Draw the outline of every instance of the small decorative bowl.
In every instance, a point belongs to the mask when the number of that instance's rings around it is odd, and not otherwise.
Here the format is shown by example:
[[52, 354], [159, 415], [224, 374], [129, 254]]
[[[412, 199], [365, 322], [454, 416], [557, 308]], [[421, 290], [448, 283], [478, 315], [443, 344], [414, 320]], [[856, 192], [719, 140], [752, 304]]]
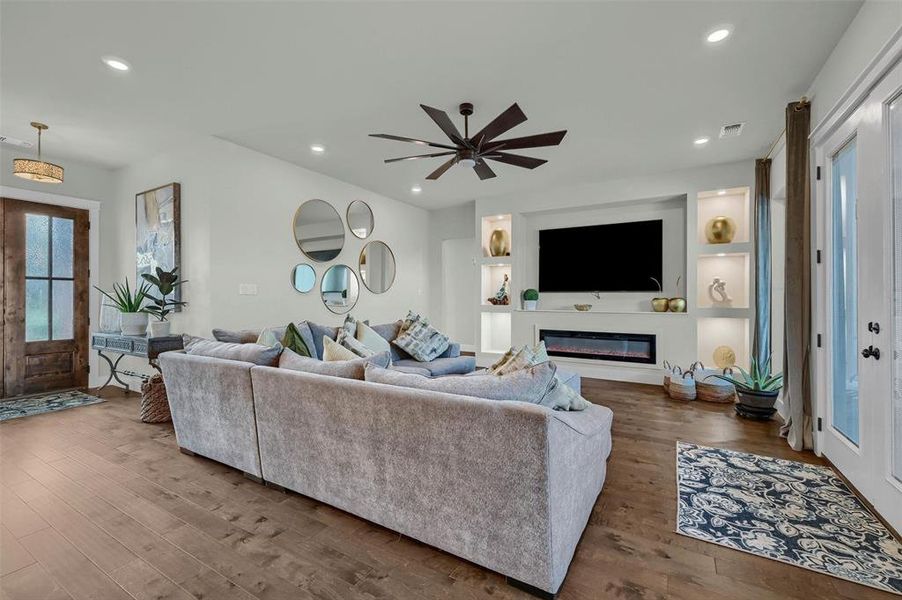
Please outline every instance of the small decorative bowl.
[[591, 310], [592, 306], [591, 304], [574, 304], [574, 307], [577, 311], [586, 312]]

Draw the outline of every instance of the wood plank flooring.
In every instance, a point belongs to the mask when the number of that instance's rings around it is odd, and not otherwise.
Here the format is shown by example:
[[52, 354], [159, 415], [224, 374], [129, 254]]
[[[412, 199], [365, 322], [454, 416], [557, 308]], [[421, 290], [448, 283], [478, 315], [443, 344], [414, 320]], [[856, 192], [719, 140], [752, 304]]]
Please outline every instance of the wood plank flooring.
[[[137, 396], [108, 388], [105, 403], [0, 423], [0, 598], [6, 600], [205, 599], [209, 600], [344, 599], [509, 599], [532, 598], [506, 584], [502, 576], [305, 497], [278, 492], [248, 480], [234, 470], [206, 459], [179, 454], [171, 424], [151, 425], [139, 423]], [[886, 593], [675, 534], [675, 441], [680, 440], [817, 463], [813, 453], [793, 453], [779, 436], [777, 423], [756, 423], [738, 419], [727, 406], [672, 402], [656, 387], [584, 379], [585, 396], [614, 410], [614, 443], [606, 481], [560, 593], [560, 599], [863, 599], [893, 597]]]

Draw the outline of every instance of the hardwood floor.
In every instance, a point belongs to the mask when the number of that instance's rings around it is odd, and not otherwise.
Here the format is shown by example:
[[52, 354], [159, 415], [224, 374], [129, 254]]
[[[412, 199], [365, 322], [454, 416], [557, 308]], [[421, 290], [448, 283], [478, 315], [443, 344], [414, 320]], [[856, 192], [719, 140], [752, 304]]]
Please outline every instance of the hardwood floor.
[[[532, 598], [506, 584], [502, 576], [307, 498], [266, 488], [215, 462], [178, 453], [172, 426], [139, 423], [137, 396], [110, 389], [102, 394], [109, 402], [0, 423], [0, 598], [11, 600], [94, 599], [252, 599]], [[607, 478], [559, 596], [563, 599], [646, 598], [677, 599], [890, 598], [886, 593], [675, 534], [675, 441], [681, 440], [817, 463], [813, 453], [794, 453], [777, 434], [777, 424], [740, 421], [727, 406], [672, 402], [656, 387], [584, 379], [585, 396], [614, 410], [614, 443]]]

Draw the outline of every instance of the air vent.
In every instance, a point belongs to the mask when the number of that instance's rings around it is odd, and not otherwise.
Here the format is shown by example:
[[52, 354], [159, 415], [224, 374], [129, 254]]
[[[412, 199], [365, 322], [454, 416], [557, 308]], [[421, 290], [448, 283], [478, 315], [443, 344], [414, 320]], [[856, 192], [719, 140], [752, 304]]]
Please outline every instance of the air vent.
[[12, 146], [23, 148], [33, 148], [33, 143], [2, 135], [0, 135], [0, 143]]
[[741, 134], [745, 124], [744, 122], [739, 122], [741, 123], [727, 124], [722, 126], [720, 130], [719, 137], [722, 138], [726, 138], [737, 137]]

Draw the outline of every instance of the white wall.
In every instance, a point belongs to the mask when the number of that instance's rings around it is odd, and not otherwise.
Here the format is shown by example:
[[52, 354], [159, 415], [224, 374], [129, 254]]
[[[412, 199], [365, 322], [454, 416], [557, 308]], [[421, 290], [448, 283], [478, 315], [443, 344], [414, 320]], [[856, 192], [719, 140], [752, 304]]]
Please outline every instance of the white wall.
[[878, 53], [899, 30], [902, 25], [902, 3], [897, 0], [867, 0], [863, 5], [839, 41], [809, 88], [808, 96], [811, 101], [811, 127], [812, 131], [822, 121]]
[[[103, 221], [104, 252], [114, 254], [116, 260], [100, 275], [104, 287], [126, 277], [135, 280], [135, 194], [174, 181], [181, 183], [181, 273], [187, 281], [182, 294], [190, 306], [172, 318], [173, 330], [209, 337], [211, 328], [258, 328], [307, 319], [326, 324], [340, 324], [344, 316], [332, 314], [320, 300], [319, 287], [324, 272], [333, 264], [347, 264], [357, 271], [359, 253], [367, 241], [382, 240], [393, 250], [397, 263], [397, 275], [393, 286], [386, 294], [374, 295], [361, 285], [360, 298], [352, 313], [376, 323], [400, 319], [409, 308], [430, 315], [427, 257], [435, 242], [429, 239], [429, 212], [215, 138], [209, 138], [118, 171], [114, 199]], [[356, 239], [347, 228], [344, 248], [335, 260], [318, 264], [303, 256], [293, 239], [293, 216], [299, 204], [314, 197], [330, 202], [344, 219], [347, 207], [354, 199], [365, 200], [372, 208], [375, 221], [373, 234], [366, 240]], [[312, 263], [317, 273], [317, 287], [308, 294], [299, 294], [291, 285], [292, 268], [300, 262]], [[258, 294], [254, 296], [237, 294], [241, 283], [257, 284]]]
[[[429, 314], [440, 329], [451, 326], [457, 331], [448, 333], [460, 337], [455, 340], [468, 348], [475, 345], [476, 330], [469, 325], [476, 322], [473, 307], [474, 284], [465, 281], [461, 286], [450, 287], [446, 276], [449, 269], [455, 273], [464, 273], [469, 267], [475, 274], [477, 268], [473, 261], [476, 256], [475, 250], [462, 252], [468, 246], [463, 243], [444, 244], [449, 240], [471, 240], [470, 249], [475, 246], [476, 227], [475, 222], [475, 202], [471, 201], [461, 205], [429, 211], [428, 274], [429, 286], [433, 293]], [[451, 309], [456, 314], [444, 314]], [[447, 297], [454, 294], [454, 298]]]

